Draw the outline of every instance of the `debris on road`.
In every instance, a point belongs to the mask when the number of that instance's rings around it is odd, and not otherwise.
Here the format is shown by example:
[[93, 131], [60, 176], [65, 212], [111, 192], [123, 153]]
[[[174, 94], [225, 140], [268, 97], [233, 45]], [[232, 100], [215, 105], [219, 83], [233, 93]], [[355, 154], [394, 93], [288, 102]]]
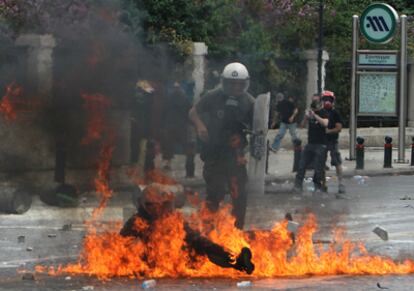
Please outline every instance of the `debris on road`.
[[368, 178], [370, 177], [366, 176], [355, 175], [353, 178], [356, 180], [358, 185], [362, 185], [365, 184], [366, 180], [370, 179]]
[[64, 231], [68, 231], [72, 230], [72, 224], [66, 224], [64, 225], [63, 225], [61, 230]]
[[381, 286], [379, 282], [377, 282], [377, 287], [380, 289], [388, 289], [390, 288], [386, 287]]
[[237, 282], [237, 284], [236, 284], [238, 288], [252, 287], [250, 286], [252, 286], [252, 282], [250, 281], [240, 281], [242, 282]]
[[147, 280], [143, 281], [142, 286], [143, 289], [147, 289], [152, 288], [156, 286], [156, 281], [153, 279], [149, 279], [151, 280]]
[[382, 240], [387, 241], [388, 239], [388, 232], [386, 230], [379, 226], [376, 226], [373, 230], [373, 232], [379, 236]]
[[25, 241], [25, 236], [21, 235], [20, 237], [19, 235], [17, 239], [18, 243], [24, 243]]
[[22, 277], [22, 280], [27, 280], [34, 281], [35, 279], [35, 278], [33, 273], [24, 273]]

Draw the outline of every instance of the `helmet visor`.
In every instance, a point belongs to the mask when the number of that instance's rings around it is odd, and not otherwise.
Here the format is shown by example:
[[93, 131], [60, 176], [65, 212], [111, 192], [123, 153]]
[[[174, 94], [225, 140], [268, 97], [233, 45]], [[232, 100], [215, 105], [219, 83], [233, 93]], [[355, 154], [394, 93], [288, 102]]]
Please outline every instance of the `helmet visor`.
[[248, 79], [244, 80], [240, 79], [231, 79], [223, 78], [222, 81], [222, 87], [225, 94], [232, 96], [237, 96], [246, 93], [249, 86], [249, 81]]

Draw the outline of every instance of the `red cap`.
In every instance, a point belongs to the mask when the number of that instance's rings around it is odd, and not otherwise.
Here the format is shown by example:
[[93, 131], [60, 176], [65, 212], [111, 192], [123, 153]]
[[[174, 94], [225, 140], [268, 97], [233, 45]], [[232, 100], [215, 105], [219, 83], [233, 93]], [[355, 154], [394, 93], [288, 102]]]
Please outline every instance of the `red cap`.
[[323, 91], [321, 96], [322, 98], [325, 97], [332, 97], [335, 101], [335, 96], [333, 91], [330, 91], [327, 90]]

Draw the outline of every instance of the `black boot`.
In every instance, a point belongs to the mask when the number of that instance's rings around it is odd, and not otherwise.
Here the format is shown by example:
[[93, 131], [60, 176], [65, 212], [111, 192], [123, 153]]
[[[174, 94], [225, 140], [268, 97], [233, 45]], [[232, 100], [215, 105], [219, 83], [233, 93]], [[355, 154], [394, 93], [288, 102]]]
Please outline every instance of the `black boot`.
[[248, 274], [252, 274], [254, 270], [255, 267], [251, 260], [252, 256], [252, 254], [249, 248], [245, 247], [244, 247], [236, 259], [236, 263], [233, 265], [235, 269], [246, 272]]

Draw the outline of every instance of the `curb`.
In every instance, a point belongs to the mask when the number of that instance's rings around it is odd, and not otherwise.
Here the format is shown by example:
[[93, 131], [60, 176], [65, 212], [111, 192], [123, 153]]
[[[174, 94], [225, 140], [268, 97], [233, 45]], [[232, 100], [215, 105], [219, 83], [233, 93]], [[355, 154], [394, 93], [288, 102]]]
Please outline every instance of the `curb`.
[[[414, 175], [414, 166], [409, 168], [384, 168], [380, 169], [360, 170], [355, 169], [345, 170], [343, 174], [343, 178], [351, 178], [357, 175], [364, 176], [377, 177], [391, 175]], [[265, 183], [290, 181], [295, 179], [295, 173], [291, 172], [292, 173], [279, 175], [271, 174], [266, 174], [265, 179]], [[204, 179], [200, 178], [190, 180], [182, 179], [178, 179], [177, 181], [186, 187], [201, 187], [205, 185]], [[335, 170], [329, 170], [328, 173], [335, 174]]]

